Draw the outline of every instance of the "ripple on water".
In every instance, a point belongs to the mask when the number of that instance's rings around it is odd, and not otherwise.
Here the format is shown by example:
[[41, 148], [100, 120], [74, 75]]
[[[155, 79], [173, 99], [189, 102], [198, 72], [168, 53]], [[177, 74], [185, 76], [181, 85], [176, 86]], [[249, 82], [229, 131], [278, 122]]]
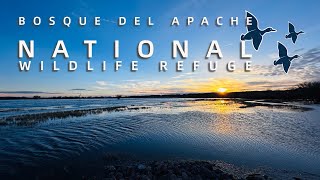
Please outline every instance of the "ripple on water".
[[[295, 168], [308, 171], [312, 165], [314, 171], [318, 171], [315, 165], [320, 165], [316, 160], [320, 160], [320, 136], [319, 121], [314, 120], [313, 111], [295, 111], [291, 109], [276, 108], [267, 106], [258, 106], [242, 108], [244, 104], [238, 101], [224, 100], [209, 100], [189, 101], [191, 100], [160, 102], [151, 99], [147, 104], [153, 108], [148, 109], [140, 109], [133, 111], [112, 112], [65, 118], [64, 120], [52, 120], [40, 123], [33, 126], [23, 126], [1, 127], [0, 132], [5, 135], [0, 137], [0, 170], [9, 168], [16, 163], [25, 163], [31, 166], [37, 165], [49, 160], [60, 160], [84, 155], [88, 152], [97, 151], [104, 149], [129, 151], [134, 150], [143, 154], [150, 153], [154, 156], [165, 156], [169, 154], [191, 158], [221, 159], [247, 165], [258, 164], [278, 164], [282, 167]], [[152, 101], [155, 101], [156, 106], [152, 106]], [[292, 162], [299, 162], [291, 166]], [[318, 107], [316, 114], [320, 112]]]

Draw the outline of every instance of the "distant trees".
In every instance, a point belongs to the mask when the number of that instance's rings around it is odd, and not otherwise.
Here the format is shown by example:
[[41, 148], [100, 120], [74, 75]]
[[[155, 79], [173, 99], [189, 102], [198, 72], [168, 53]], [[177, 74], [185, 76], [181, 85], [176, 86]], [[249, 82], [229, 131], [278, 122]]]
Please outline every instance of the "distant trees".
[[291, 90], [295, 94], [298, 96], [302, 97], [304, 99], [312, 99], [317, 101], [320, 102], [320, 82], [307, 82], [299, 84], [296, 87]]
[[319, 93], [320, 87], [320, 82], [306, 82], [304, 83], [298, 84], [296, 88], [294, 89], [303, 89], [314, 90], [318, 90]]
[[40, 99], [42, 97], [37, 95], [32, 97], [34, 98], [32, 99]]
[[116, 99], [125, 98], [235, 98], [258, 99], [268, 99], [291, 100], [306, 100], [320, 103], [320, 81], [313, 82], [307, 82], [301, 83], [290, 89], [284, 90], [276, 90], [254, 91], [232, 92], [223, 94], [215, 93], [198, 93], [176, 94], [169, 94], [147, 95], [125, 96], [120, 95], [110, 96], [87, 96], [83, 97], [77, 96], [67, 96], [45, 97], [41, 97], [37, 95], [33, 96], [33, 98], [27, 97], [0, 97], [0, 100], [17, 99], [87, 99], [110, 98], [118, 98]]

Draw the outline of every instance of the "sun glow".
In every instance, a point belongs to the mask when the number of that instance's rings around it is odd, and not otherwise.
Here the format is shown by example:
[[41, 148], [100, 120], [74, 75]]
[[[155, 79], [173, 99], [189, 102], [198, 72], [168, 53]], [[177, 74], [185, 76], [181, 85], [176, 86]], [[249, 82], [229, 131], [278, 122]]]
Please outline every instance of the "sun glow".
[[224, 93], [228, 90], [225, 88], [219, 88], [216, 90], [220, 93]]

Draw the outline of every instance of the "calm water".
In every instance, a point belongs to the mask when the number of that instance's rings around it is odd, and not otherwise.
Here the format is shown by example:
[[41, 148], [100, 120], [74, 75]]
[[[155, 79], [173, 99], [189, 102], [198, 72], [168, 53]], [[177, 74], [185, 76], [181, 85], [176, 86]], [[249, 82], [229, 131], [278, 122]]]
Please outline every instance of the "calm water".
[[133, 154], [139, 158], [154, 159], [169, 159], [173, 158], [192, 159], [220, 160], [240, 166], [253, 167], [261, 166], [313, 174], [320, 177], [320, 105], [305, 105], [297, 103], [245, 102], [241, 100], [213, 99], [208, 100], [172, 99], [98, 99], [96, 100], [26, 100], [0, 101], [0, 119], [14, 115], [35, 114], [46, 112], [56, 112], [70, 110], [117, 106], [122, 105], [127, 106], [134, 105], [138, 107], [142, 106], [150, 108], [131, 111], [107, 112], [99, 114], [61, 119], [53, 119], [26, 126], [8, 125], [0, 126], [0, 175], [4, 177], [29, 175], [33, 178], [36, 173], [54, 174], [60, 171], [74, 173], [95, 171], [103, 167], [102, 157], [107, 152], [119, 152]]

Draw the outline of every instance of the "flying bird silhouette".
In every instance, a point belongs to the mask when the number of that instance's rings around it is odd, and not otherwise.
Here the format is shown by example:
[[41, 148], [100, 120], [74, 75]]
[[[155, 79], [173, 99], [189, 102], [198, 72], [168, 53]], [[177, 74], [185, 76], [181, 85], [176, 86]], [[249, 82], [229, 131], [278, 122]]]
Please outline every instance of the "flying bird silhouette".
[[257, 50], [258, 50], [263, 38], [263, 36], [265, 33], [277, 31], [271, 27], [269, 27], [263, 30], [260, 30], [258, 26], [258, 21], [255, 16], [250, 13], [251, 12], [246, 11], [246, 19], [249, 17], [251, 17], [251, 25], [247, 25], [247, 30], [248, 32], [244, 35], [243, 33], [241, 36], [241, 40], [252, 40], [253, 45], [256, 51]]
[[274, 65], [282, 64], [285, 72], [288, 73], [289, 67], [290, 69], [291, 61], [294, 59], [299, 57], [299, 55], [295, 55], [291, 57], [290, 58], [287, 54], [287, 50], [285, 46], [279, 42], [278, 41], [278, 45], [279, 57], [280, 59], [274, 61]]
[[299, 33], [295, 32], [295, 28], [293, 24], [289, 22], [289, 34], [284, 37], [289, 38], [291, 38], [293, 43], [295, 43], [297, 39], [297, 36], [300, 34], [305, 33], [303, 31], [297, 32]]

